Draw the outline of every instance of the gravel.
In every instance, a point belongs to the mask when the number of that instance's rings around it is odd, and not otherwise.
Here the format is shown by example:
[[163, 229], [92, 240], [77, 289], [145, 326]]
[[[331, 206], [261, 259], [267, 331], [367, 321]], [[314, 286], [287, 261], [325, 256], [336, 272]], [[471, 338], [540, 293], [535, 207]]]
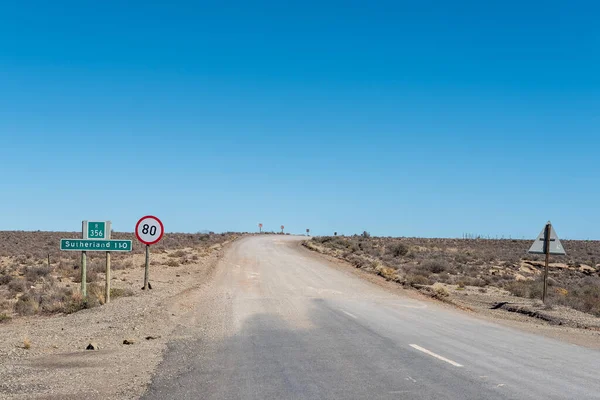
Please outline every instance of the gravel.
[[[168, 342], [177, 332], [177, 327], [185, 323], [194, 303], [189, 300], [200, 295], [208, 284], [223, 250], [214, 249], [211, 253], [192, 263], [176, 267], [159, 266], [151, 270], [152, 291], [139, 290], [143, 285], [143, 268], [127, 271], [114, 271], [113, 279], [120, 279], [120, 274], [125, 274], [135, 292], [135, 296], [118, 298], [109, 304], [68, 315], [41, 317], [18, 318], [0, 325], [0, 399], [109, 399], [131, 399], [140, 397], [150, 381], [152, 373], [162, 359], [162, 354]], [[99, 351], [85, 350], [91, 342], [97, 344]], [[133, 345], [123, 345], [124, 340], [133, 341]], [[30, 342], [30, 348], [26, 349], [23, 342]]]

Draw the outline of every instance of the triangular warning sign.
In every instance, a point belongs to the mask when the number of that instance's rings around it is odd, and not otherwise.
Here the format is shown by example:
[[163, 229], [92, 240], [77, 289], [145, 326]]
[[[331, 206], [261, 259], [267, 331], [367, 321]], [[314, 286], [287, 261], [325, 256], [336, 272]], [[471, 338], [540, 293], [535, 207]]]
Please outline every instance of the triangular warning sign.
[[542, 231], [535, 241], [531, 247], [528, 252], [532, 254], [545, 254], [546, 244], [547, 240], [549, 240], [549, 254], [556, 255], [567, 255], [552, 225], [550, 225], [550, 237], [546, 239], [546, 226]]

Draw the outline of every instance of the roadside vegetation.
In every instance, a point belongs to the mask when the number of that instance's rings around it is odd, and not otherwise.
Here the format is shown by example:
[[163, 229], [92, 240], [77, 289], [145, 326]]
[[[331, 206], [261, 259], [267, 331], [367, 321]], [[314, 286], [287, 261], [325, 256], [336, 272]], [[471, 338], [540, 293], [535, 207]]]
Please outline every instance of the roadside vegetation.
[[[60, 238], [78, 238], [82, 233], [68, 232], [37, 232], [4, 231], [0, 233], [0, 324], [19, 316], [67, 314], [104, 304], [105, 252], [87, 252], [87, 271], [88, 297], [84, 300], [79, 291], [81, 280], [80, 270], [81, 252], [62, 252], [58, 250]], [[192, 234], [174, 233], [165, 235], [162, 241], [152, 247], [153, 265], [168, 268], [193, 263], [206, 256], [226, 242], [236, 237], [233, 233], [218, 234]], [[139, 288], [132, 288], [126, 277], [128, 270], [143, 269], [144, 246], [137, 241], [133, 234], [121, 233], [112, 233], [112, 239], [128, 239], [133, 241], [133, 251], [129, 253], [111, 252], [111, 271], [121, 271], [125, 274], [118, 280], [115, 275], [111, 291], [111, 299], [134, 295]]]
[[[395, 238], [371, 237], [366, 232], [361, 236], [344, 237], [338, 236], [316, 237], [306, 243], [307, 247], [345, 260], [357, 267], [377, 274], [401, 284], [418, 288], [428, 287], [434, 297], [447, 297], [449, 288], [460, 291], [468, 287], [477, 288], [478, 293], [484, 293], [491, 288], [499, 288], [519, 297], [531, 299], [540, 299], [542, 290], [543, 256], [526, 254], [532, 241], [521, 240]], [[549, 304], [564, 306], [600, 317], [600, 241], [563, 241], [568, 256], [552, 256], [549, 278]]]

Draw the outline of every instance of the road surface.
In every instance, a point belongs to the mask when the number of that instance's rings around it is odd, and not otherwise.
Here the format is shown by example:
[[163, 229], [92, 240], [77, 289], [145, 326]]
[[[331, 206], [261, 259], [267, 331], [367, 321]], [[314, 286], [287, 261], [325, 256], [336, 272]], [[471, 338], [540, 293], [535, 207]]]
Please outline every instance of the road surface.
[[600, 399], [600, 352], [526, 333], [476, 319], [455, 310], [391, 293], [344, 270], [332, 267], [328, 262], [298, 246], [299, 238], [266, 235], [246, 238], [233, 244], [223, 259], [206, 300], [196, 308], [194, 322], [182, 330], [182, 337], [171, 344], [144, 399], [153, 399], [537, 399]]

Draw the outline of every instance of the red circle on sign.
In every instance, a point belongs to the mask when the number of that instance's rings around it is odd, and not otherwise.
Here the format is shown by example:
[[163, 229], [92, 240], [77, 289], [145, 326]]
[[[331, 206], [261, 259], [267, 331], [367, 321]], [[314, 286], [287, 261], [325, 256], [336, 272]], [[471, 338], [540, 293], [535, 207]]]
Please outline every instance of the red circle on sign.
[[[138, 221], [136, 225], [135, 232], [137, 239], [141, 242], [147, 245], [151, 245], [155, 244], [161, 240], [164, 234], [164, 228], [163, 224], [160, 219], [156, 218], [158, 217], [148, 215], [143, 217]], [[146, 219], [152, 219], [156, 221], [160, 226], [161, 227], [161, 231], [159, 237], [155, 240], [151, 242], [146, 241], [141, 238], [138, 232], [139, 225]]]

